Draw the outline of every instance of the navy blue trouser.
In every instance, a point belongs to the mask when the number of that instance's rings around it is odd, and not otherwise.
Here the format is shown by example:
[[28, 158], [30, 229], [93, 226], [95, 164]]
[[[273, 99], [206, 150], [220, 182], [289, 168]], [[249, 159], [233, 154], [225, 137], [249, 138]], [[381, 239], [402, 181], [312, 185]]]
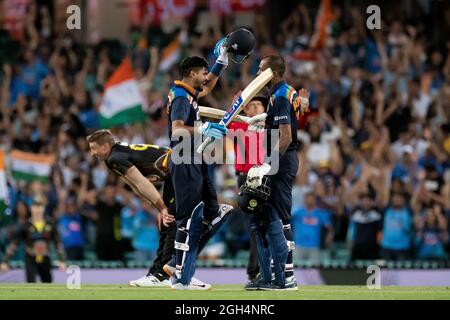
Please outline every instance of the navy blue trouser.
[[292, 252], [294, 247], [292, 230], [290, 224], [291, 220], [292, 200], [292, 189], [298, 169], [299, 163], [298, 157], [296, 151], [287, 151], [280, 159], [278, 172], [276, 174], [269, 176], [271, 183], [271, 194], [265, 207], [261, 213], [253, 216], [252, 224], [257, 225], [268, 225], [279, 218], [283, 224], [281, 226], [284, 237], [278, 239], [277, 241], [285, 239], [288, 246], [288, 254], [286, 260], [283, 262], [279, 262], [285, 267], [286, 277], [293, 276], [293, 259]]
[[175, 217], [177, 222], [178, 227], [187, 221], [191, 215], [195, 207], [202, 201], [205, 203], [204, 211], [204, 219], [210, 221], [218, 215], [219, 206], [217, 200], [217, 195], [207, 164], [178, 164], [176, 165], [171, 162], [169, 168], [171, 173], [173, 186], [175, 193], [176, 213]]
[[291, 220], [292, 200], [292, 188], [294, 184], [299, 165], [299, 162], [297, 154], [295, 150], [291, 151], [287, 151], [280, 159], [279, 168], [278, 172], [274, 175], [269, 176], [271, 183], [271, 194], [268, 200], [268, 205], [271, 209], [276, 211], [284, 226], [285, 225], [290, 224]]
[[195, 272], [195, 265], [202, 235], [208, 229], [204, 230], [204, 222], [214, 220], [219, 214], [219, 207], [217, 201], [217, 195], [209, 171], [208, 165], [204, 164], [173, 164], [171, 161], [169, 168], [172, 176], [172, 180], [175, 193], [176, 211], [176, 219], [177, 229], [175, 239], [176, 280], [183, 285], [189, 284]]

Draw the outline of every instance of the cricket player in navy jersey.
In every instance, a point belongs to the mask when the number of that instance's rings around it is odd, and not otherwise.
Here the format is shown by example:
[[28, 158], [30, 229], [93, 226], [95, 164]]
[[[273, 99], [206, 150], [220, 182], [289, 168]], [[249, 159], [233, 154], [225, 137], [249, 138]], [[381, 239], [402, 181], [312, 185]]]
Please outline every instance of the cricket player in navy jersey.
[[[217, 43], [214, 50], [217, 60], [208, 73], [208, 62], [204, 58], [196, 56], [185, 58], [181, 64], [182, 81], [175, 81], [173, 86], [170, 90], [168, 98], [169, 136], [171, 140], [172, 153], [169, 167], [175, 192], [177, 232], [175, 242], [175, 266], [169, 262], [163, 269], [172, 276], [173, 283], [172, 288], [179, 290], [208, 290], [210, 286], [200, 286], [191, 284], [191, 280], [195, 272], [195, 266], [197, 255], [206, 244], [207, 240], [215, 233], [224, 222], [233, 208], [228, 205], [219, 205], [215, 188], [206, 163], [202, 161], [195, 161], [194, 133], [198, 132], [204, 138], [222, 139], [227, 133], [226, 127], [221, 124], [209, 122], [201, 123], [197, 103], [197, 99], [209, 93], [214, 87], [219, 77], [228, 64], [228, 53], [235, 62], [240, 63], [252, 52], [254, 44], [254, 37], [247, 29], [238, 29]], [[177, 137], [181, 136], [186, 137], [186, 132], [191, 144], [189, 150], [177, 151]], [[182, 152], [192, 153], [187, 162], [174, 161], [175, 156], [183, 157]]]
[[171, 138], [175, 135], [189, 133], [191, 144], [191, 155], [187, 163], [175, 164], [171, 156], [169, 167], [175, 192], [177, 231], [175, 241], [175, 269], [172, 262], [164, 266], [164, 270], [172, 276], [173, 283], [172, 288], [176, 289], [203, 290], [209, 289], [210, 285], [199, 286], [190, 283], [195, 271], [196, 257], [209, 238], [208, 234], [214, 233], [224, 222], [232, 207], [227, 205], [219, 206], [215, 189], [208, 172], [208, 165], [204, 163], [194, 164], [194, 131], [196, 130], [202, 135], [219, 139], [226, 135], [227, 129], [222, 125], [207, 122], [198, 126], [200, 119], [197, 99], [209, 93], [215, 85], [220, 74], [226, 67], [228, 63], [226, 52], [224, 50], [208, 74], [208, 63], [204, 58], [195, 56], [185, 58], [181, 64], [182, 81], [175, 81], [169, 93], [168, 107], [169, 121], [169, 136], [171, 140], [171, 147], [174, 148], [179, 143]]
[[[258, 74], [270, 67], [274, 73], [274, 78], [269, 82], [270, 96], [266, 121], [267, 134], [268, 138], [274, 129], [279, 130], [279, 141], [274, 147], [270, 145], [270, 138], [267, 139], [267, 156], [264, 165], [252, 167], [249, 171], [245, 187], [255, 190], [261, 187], [265, 178], [270, 178], [270, 195], [265, 206], [258, 214], [254, 214], [250, 229], [255, 235], [257, 242], [258, 259], [260, 266], [260, 277], [246, 285], [246, 290], [297, 290], [297, 283], [294, 274], [292, 253], [295, 245], [291, 228], [292, 190], [299, 164], [297, 153], [297, 119], [308, 107], [308, 92], [303, 88], [299, 93], [284, 80], [285, 64], [283, 58], [277, 55], [271, 55], [263, 58], [260, 63]], [[279, 161], [277, 172], [269, 173], [273, 161]], [[272, 270], [275, 277], [272, 277]], [[274, 158], [279, 155], [279, 159]], [[273, 264], [271, 268], [271, 259]]]

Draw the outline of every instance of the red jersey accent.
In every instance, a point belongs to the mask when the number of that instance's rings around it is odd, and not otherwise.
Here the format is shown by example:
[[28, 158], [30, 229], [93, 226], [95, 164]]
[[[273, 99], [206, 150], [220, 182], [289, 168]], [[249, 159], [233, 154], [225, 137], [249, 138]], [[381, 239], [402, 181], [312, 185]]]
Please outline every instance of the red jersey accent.
[[[235, 166], [236, 172], [247, 173], [252, 166], [264, 164], [265, 151], [264, 146], [264, 132], [260, 133], [253, 131], [249, 131], [247, 123], [236, 122], [232, 122], [228, 125], [228, 129], [238, 130], [242, 130], [245, 134], [236, 134], [236, 138], [234, 142]], [[246, 154], [242, 154], [242, 146], [243, 146]], [[241, 144], [237, 142], [240, 140]], [[242, 144], [242, 140], [245, 142]]]

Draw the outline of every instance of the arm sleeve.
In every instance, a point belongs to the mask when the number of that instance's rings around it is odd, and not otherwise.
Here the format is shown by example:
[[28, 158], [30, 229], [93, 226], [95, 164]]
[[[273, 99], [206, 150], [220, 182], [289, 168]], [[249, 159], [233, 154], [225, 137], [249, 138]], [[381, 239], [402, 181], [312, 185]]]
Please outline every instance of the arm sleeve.
[[291, 109], [291, 105], [288, 100], [282, 97], [279, 97], [275, 99], [274, 104], [274, 120], [273, 124], [276, 125], [291, 124], [291, 117], [290, 113]]
[[112, 155], [108, 160], [108, 164], [110, 165], [113, 170], [121, 176], [126, 174], [127, 170], [133, 166], [133, 163], [130, 162], [125, 154], [119, 153]]
[[185, 122], [186, 123], [188, 121], [191, 107], [187, 98], [183, 97], [178, 97], [173, 100], [171, 107], [170, 116], [172, 121], [180, 120]]

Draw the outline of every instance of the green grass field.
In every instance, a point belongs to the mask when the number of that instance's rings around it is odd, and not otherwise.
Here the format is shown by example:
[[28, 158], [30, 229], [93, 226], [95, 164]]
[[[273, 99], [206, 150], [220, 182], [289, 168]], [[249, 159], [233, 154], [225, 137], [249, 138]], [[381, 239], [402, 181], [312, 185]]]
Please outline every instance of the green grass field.
[[244, 299], [267, 300], [334, 300], [361, 299], [365, 300], [392, 299], [410, 299], [414, 300], [429, 299], [450, 300], [450, 287], [401, 287], [385, 286], [378, 290], [370, 290], [363, 286], [300, 286], [298, 292], [267, 292], [263, 291], [247, 292], [239, 285], [215, 285], [211, 291], [176, 291], [166, 288], [134, 288], [123, 285], [84, 285], [78, 290], [68, 290], [64, 285], [48, 284], [0, 284], [0, 300], [15, 299], [35, 300], [42, 299], [84, 299], [88, 300], [95, 299], [115, 299], [136, 300], [147, 299], [170, 300], [186, 299], [193, 300], [235, 300]]

